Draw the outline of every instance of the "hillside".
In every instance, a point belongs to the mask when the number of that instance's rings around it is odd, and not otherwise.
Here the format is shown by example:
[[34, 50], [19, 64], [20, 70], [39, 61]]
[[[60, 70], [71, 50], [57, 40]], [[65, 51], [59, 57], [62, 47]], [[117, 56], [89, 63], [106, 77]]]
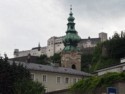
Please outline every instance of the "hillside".
[[[124, 57], [125, 57], [125, 32], [121, 32], [121, 34], [116, 33], [108, 40], [104, 42], [98, 44], [95, 48], [93, 55], [89, 56], [82, 56], [82, 60], [84, 60], [83, 64], [81, 65], [86, 65], [87, 62], [87, 66], [82, 66], [82, 70], [85, 71], [92, 72], [99, 69], [111, 66], [116, 65], [120, 63], [120, 59]], [[89, 63], [88, 61], [89, 59]]]

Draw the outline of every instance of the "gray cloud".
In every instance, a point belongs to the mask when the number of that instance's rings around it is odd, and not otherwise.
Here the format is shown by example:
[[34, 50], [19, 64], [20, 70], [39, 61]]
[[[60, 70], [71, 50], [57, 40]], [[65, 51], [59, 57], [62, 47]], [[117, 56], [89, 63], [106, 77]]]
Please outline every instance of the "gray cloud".
[[75, 21], [76, 25], [76, 29], [81, 37], [83, 38], [87, 38], [89, 36], [94, 37], [98, 37], [98, 33], [103, 31], [108, 33], [109, 37], [110, 36], [112, 35], [114, 31], [120, 31], [124, 29], [125, 17], [125, 11], [124, 13], [125, 5], [125, 1], [123, 0], [1, 0], [0, 3], [0, 53], [2, 53], [7, 52], [10, 57], [12, 57], [13, 49], [18, 48], [21, 50], [31, 49], [32, 47], [37, 46], [38, 42], [40, 42], [41, 46], [45, 46], [47, 42], [47, 39], [51, 37], [52, 36], [61, 36], [65, 34], [68, 15], [69, 13], [69, 5], [72, 4], [73, 6], [73, 10], [74, 16], [76, 19]]
[[[78, 26], [77, 25], [80, 34], [84, 36], [81, 37], [93, 36], [91, 37], [97, 36], [98, 33], [102, 31], [107, 32], [109, 35], [110, 36], [112, 35], [114, 31], [119, 31], [124, 29], [125, 15], [124, 11], [125, 7], [125, 1], [123, 0], [63, 0], [63, 4], [67, 6], [70, 5], [71, 3], [73, 6], [73, 11], [76, 18], [76, 22]], [[67, 10], [67, 7], [65, 8], [64, 6], [65, 10]], [[103, 31], [102, 29], [103, 27]]]

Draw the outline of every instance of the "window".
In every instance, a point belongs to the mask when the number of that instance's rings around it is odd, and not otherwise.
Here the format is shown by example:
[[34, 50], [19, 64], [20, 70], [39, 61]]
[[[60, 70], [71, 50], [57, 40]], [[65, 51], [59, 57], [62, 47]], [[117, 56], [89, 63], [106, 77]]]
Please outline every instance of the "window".
[[46, 75], [43, 75], [43, 82], [47, 82], [47, 78]]
[[73, 78], [73, 83], [76, 83], [76, 78]]
[[57, 77], [57, 83], [61, 83], [61, 77]]
[[72, 69], [76, 69], [76, 67], [73, 63], [72, 68]]
[[73, 29], [73, 26], [71, 26], [71, 29]]
[[35, 76], [32, 72], [31, 74], [31, 79], [34, 80], [35, 80]]
[[69, 82], [69, 78], [67, 76], [65, 79], [65, 83], [68, 84]]

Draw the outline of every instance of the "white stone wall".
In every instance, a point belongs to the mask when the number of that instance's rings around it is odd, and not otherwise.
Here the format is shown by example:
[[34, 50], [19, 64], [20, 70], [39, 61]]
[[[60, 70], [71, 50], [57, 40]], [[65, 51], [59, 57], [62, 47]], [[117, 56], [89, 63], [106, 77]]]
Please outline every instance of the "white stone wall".
[[[83, 78], [83, 76], [73, 75], [68, 74], [56, 73], [50, 72], [36, 71], [31, 71], [33, 70], [29, 71], [32, 73], [30, 74], [34, 74], [34, 81], [37, 81], [43, 84], [44, 84], [44, 85], [46, 88], [46, 92], [49, 92], [59, 90], [66, 89], [70, 86], [76, 82], [74, 81], [75, 79], [77, 83], [77, 81]], [[46, 81], [43, 81], [43, 75], [46, 75]], [[67, 83], [65, 83], [65, 79], [68, 78], [69, 78], [69, 82]], [[60, 83], [57, 82], [57, 77], [60, 77]]]
[[20, 51], [15, 54], [14, 53], [14, 57], [17, 57], [28, 56], [28, 54], [31, 54], [31, 56], [40, 56], [42, 54], [46, 54], [46, 47], [41, 47], [40, 51], [37, 49], [33, 49], [24, 51]]
[[18, 54], [13, 56], [18, 57], [27, 56], [30, 52], [30, 50], [25, 50], [27, 51], [20, 51], [17, 53]]
[[[125, 71], [125, 65], [121, 66], [123, 67], [122, 70]], [[124, 60], [125, 60], [125, 59], [124, 58]], [[124, 61], [124, 63], [125, 63], [125, 62]]]
[[[34, 56], [40, 56], [41, 54], [45, 54], [49, 57], [54, 55], [54, 53], [58, 53], [62, 51], [64, 48], [63, 40], [63, 36], [59, 37], [58, 37], [52, 36], [54, 37], [49, 38], [47, 42], [47, 47], [45, 48], [46, 47], [42, 47], [40, 51], [34, 50], [19, 51], [17, 55], [17, 53], [13, 55], [15, 56], [13, 57], [16, 57], [27, 56], [29, 53]], [[86, 42], [80, 42], [78, 45], [79, 48], [82, 47], [80, 48], [84, 47], [82, 48], [95, 47], [96, 45], [96, 43], [92, 43], [91, 40], [88, 39]], [[107, 34], [102, 32], [103, 33], [99, 33], [99, 39], [100, 37], [102, 42], [103, 41], [107, 40]]]
[[109, 72], [122, 72], [122, 68], [120, 67], [117, 68], [109, 69], [102, 71], [98, 72], [98, 76], [102, 75]]
[[64, 49], [63, 38], [64, 37], [59, 37], [55, 39], [55, 53], [59, 53], [60, 52]]
[[60, 44], [56, 44], [55, 47], [55, 53], [60, 53], [64, 48], [64, 44], [62, 43]]
[[102, 42], [107, 40], [107, 33], [102, 32], [100, 33], [99, 34], [99, 39], [100, 37]]
[[41, 47], [41, 54], [44, 55], [42, 54], [46, 55], [46, 51], [47, 47]]
[[92, 44], [91, 40], [87, 40], [84, 44], [83, 42], [83, 46], [84, 48], [95, 47], [96, 45], [97, 44]]
[[36, 49], [30, 50], [31, 57], [32, 56], [39, 56], [43, 54], [46, 54], [46, 48], [41, 48], [40, 50]]
[[52, 38], [48, 39], [47, 44], [47, 48], [46, 52], [48, 57], [53, 56], [53, 55], [55, 52], [55, 44], [54, 46], [55, 42], [55, 37], [50, 37]]
[[58, 53], [62, 51], [64, 47], [63, 42], [63, 37], [50, 37], [52, 38], [48, 39], [47, 44], [47, 56], [49, 57], [54, 55], [54, 53]]
[[122, 58], [120, 62], [123, 63], [125, 63], [125, 58]]

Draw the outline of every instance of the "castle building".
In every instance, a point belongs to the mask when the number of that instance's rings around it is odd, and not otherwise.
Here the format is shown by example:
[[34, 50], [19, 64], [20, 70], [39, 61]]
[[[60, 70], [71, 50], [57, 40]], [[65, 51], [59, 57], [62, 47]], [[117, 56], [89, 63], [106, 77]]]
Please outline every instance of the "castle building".
[[[30, 50], [19, 51], [19, 49], [15, 49], [14, 52], [14, 57], [18, 57], [27, 56], [29, 53], [33, 56], [38, 56], [43, 55], [43, 54], [48, 56], [49, 57], [54, 55], [54, 53], [58, 53], [62, 52], [62, 51], [64, 48], [63, 40], [64, 36], [58, 37], [52, 36], [54, 37], [49, 38], [47, 42], [47, 46], [43, 47], [35, 47]], [[83, 54], [91, 54], [93, 52], [94, 48], [97, 44], [97, 43], [102, 42], [107, 40], [107, 33], [101, 32], [100, 34], [99, 32], [99, 37], [95, 38], [93, 38], [89, 37], [85, 39], [81, 39], [79, 43], [78, 44], [79, 49], [80, 49]]]
[[83, 55], [84, 54], [92, 54], [96, 45], [100, 42], [103, 42], [107, 40], [107, 33], [101, 32], [100, 34], [99, 32], [99, 37], [97, 38], [92, 38], [88, 37], [87, 39], [81, 39], [81, 40], [78, 44], [78, 46], [80, 49]]
[[100, 33], [99, 34], [99, 38], [100, 38], [102, 42], [107, 40], [107, 33], [102, 32]]
[[31, 56], [39, 56], [45, 54], [46, 54], [46, 47], [40, 47], [40, 45], [37, 46], [39, 47], [35, 47], [30, 50], [19, 51], [19, 49], [15, 49], [14, 52], [14, 57], [19, 57], [28, 56], [29, 53]]
[[[49, 38], [47, 42], [47, 46], [43, 47], [40, 46], [40, 44], [36, 47], [35, 47], [30, 50], [19, 51], [19, 49], [15, 49], [14, 52], [14, 57], [19, 57], [28, 56], [29, 53], [31, 56], [35, 56], [46, 55], [49, 57], [54, 55], [55, 53], [59, 53], [63, 51], [63, 49], [66, 49], [64, 48], [63, 39], [65, 38], [64, 36], [58, 37], [54, 36], [50, 38]], [[107, 39], [107, 33], [101, 32], [100, 34], [99, 32], [99, 37], [95, 38], [91, 38], [89, 37], [85, 39], [80, 39], [80, 41], [78, 43], [78, 47], [83, 54], [92, 54], [94, 50], [94, 48], [97, 44], [97, 43], [106, 41]], [[68, 31], [75, 29], [75, 23], [73, 23], [74, 17], [72, 15], [74, 14], [70, 13], [70, 17], [68, 19], [69, 23], [67, 25], [68, 27], [67, 31], [70, 30]]]
[[50, 37], [52, 38], [48, 39], [47, 44], [46, 55], [49, 57], [54, 55], [54, 53], [59, 53], [64, 49], [63, 40], [64, 36], [60, 37]]

